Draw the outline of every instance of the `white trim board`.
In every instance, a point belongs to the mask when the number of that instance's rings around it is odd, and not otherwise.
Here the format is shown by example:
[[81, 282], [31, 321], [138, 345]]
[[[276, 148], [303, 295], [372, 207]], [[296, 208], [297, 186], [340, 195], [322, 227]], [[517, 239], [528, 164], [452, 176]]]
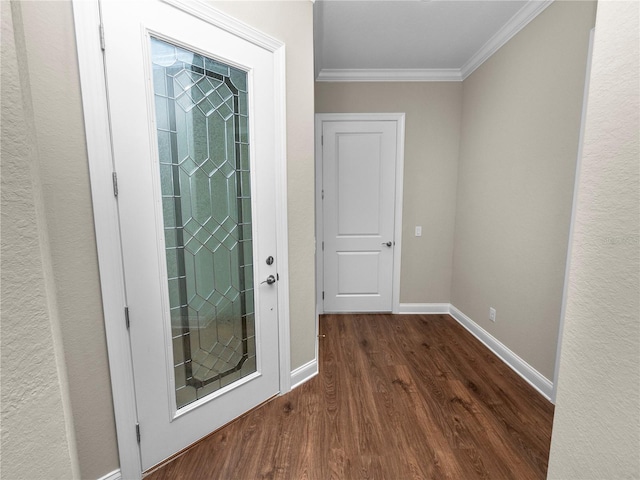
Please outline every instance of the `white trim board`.
[[96, 480], [120, 480], [122, 479], [121, 470], [117, 469], [103, 476]]
[[592, 28], [590, 32], [585, 81], [583, 92], [583, 99], [577, 157], [576, 164], [572, 205], [565, 270], [562, 300], [557, 342], [552, 398], [552, 403], [556, 402], [564, 327], [565, 323], [571, 263], [575, 225], [575, 220], [581, 169], [585, 127], [589, 93], [590, 77], [592, 63], [595, 28]]
[[450, 82], [463, 81], [519, 32], [548, 7], [552, 4], [554, 0], [530, 0], [468, 60], [459, 68], [439, 69], [435, 68], [379, 69], [320, 69], [316, 81], [333, 82], [427, 82], [446, 81]]
[[460, 69], [321, 69], [315, 81], [332, 82], [436, 82], [463, 81]]
[[306, 382], [317, 375], [319, 372], [319, 367], [317, 358], [314, 359], [299, 367], [295, 369], [291, 372], [291, 389], [295, 388]]
[[221, 11], [215, 9], [201, 0], [159, 0], [162, 2], [173, 6], [184, 12], [185, 12], [210, 24], [218, 27], [232, 34], [237, 37], [241, 38], [261, 47], [270, 52], [275, 52], [285, 45], [282, 42]]
[[124, 320], [125, 299], [117, 206], [111, 182], [113, 168], [106, 88], [102, 51], [97, 33], [101, 21], [98, 1], [73, 0], [73, 9], [87, 147], [93, 209], [103, 309], [118, 447], [121, 474], [126, 478], [140, 478], [142, 473], [140, 454], [134, 427], [137, 421], [132, 360], [128, 334]]
[[508, 366], [518, 374], [548, 400], [553, 403], [552, 399], [553, 383], [499, 341], [462, 312], [452, 305], [450, 307], [450, 315], [496, 355]]
[[450, 304], [446, 303], [401, 303], [399, 307], [399, 314], [450, 314]]
[[553, 3], [554, 0], [544, 0], [540, 1], [529, 1], [495, 34], [460, 68], [462, 79], [464, 80], [494, 54], [549, 6]]

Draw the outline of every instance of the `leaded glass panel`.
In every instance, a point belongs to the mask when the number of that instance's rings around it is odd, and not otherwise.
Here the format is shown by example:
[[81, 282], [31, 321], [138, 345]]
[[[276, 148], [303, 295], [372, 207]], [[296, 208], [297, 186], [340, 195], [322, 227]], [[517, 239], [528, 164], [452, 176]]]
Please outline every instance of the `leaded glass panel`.
[[256, 371], [250, 191], [247, 72], [152, 37], [151, 43], [156, 120], [169, 293], [173, 338], [173, 351], [177, 407], [182, 407]]

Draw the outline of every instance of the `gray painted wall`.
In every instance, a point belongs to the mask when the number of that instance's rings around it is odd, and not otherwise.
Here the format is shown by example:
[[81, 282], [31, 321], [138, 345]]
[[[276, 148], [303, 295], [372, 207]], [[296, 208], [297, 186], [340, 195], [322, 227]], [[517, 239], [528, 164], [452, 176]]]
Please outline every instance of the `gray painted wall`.
[[[400, 297], [400, 303], [450, 303], [457, 175], [462, 109], [462, 84], [453, 82], [361, 83], [340, 83], [316, 82], [316, 113], [335, 113], [402, 112], [406, 113], [404, 184]], [[423, 226], [423, 235], [415, 238], [414, 227]]]
[[[589, 36], [595, 20], [595, 2], [560, 2], [552, 4], [464, 81], [462, 122], [451, 299], [454, 305], [548, 379], [553, 381], [576, 167]], [[489, 307], [497, 308], [496, 323], [488, 321]]]

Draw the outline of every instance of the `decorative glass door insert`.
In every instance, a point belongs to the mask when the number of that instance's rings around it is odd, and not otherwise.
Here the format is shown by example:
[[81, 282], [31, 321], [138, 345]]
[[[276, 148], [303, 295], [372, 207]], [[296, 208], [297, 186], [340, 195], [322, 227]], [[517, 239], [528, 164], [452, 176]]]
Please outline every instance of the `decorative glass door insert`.
[[248, 83], [245, 71], [152, 37], [151, 46], [154, 91], [169, 297], [172, 327], [176, 405], [180, 408], [256, 371], [254, 299], [248, 120]]

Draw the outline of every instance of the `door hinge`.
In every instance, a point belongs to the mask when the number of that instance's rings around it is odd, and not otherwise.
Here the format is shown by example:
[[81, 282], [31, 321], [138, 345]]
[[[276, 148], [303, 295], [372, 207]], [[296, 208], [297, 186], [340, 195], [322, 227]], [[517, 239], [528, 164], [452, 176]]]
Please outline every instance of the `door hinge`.
[[114, 196], [117, 197], [118, 195], [118, 186], [117, 173], [115, 172], [112, 173], [112, 177]]
[[130, 308], [126, 307], [124, 308], [125, 318], [126, 329], [129, 330], [130, 326], [130, 322], [129, 309]]
[[324, 190], [321, 190], [321, 199], [324, 200]]
[[141, 437], [140, 431], [140, 427], [139, 423], [136, 423], [136, 427], [135, 425], [136, 431], [136, 438], [138, 443], [140, 443]]
[[322, 298], [324, 301], [325, 297], [325, 293], [323, 290], [322, 294]]
[[105, 51], [105, 46], [104, 27], [102, 23], [99, 26], [100, 45], [102, 51]]
[[323, 138], [324, 138], [322, 134], [321, 136], [321, 146], [323, 146]]
[[322, 251], [324, 251], [324, 241], [322, 241]]

